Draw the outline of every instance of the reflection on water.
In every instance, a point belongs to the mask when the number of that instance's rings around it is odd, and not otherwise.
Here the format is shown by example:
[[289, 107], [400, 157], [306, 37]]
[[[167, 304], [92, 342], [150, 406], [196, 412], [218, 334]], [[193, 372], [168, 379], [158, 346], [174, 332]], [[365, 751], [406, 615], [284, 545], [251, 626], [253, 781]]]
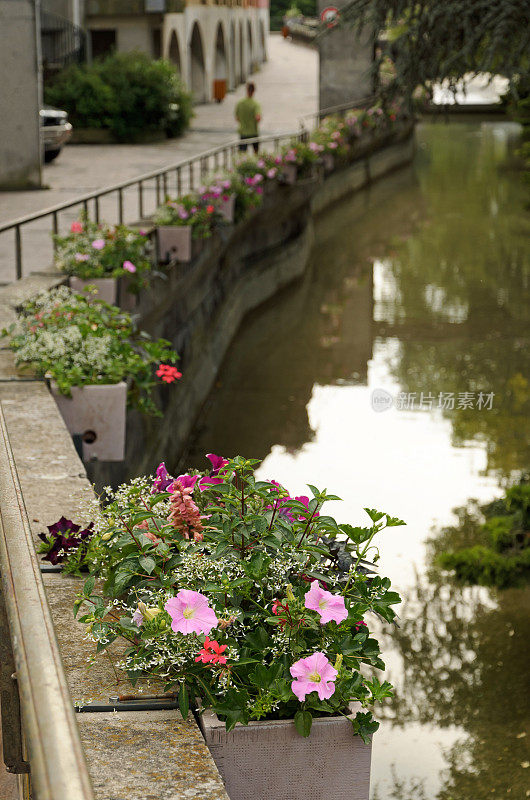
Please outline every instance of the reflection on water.
[[[523, 187], [508, 163], [517, 134], [513, 125], [423, 125], [418, 132], [418, 154], [414, 168], [401, 171], [318, 219], [312, 262], [304, 280], [247, 319], [227, 357], [216, 388], [199, 421], [186, 461], [204, 467], [204, 452], [263, 458], [260, 475], [277, 479], [299, 494], [307, 481], [334, 491], [345, 500], [328, 508], [340, 521], [363, 522], [362, 506], [381, 508], [408, 521], [408, 527], [386, 534], [381, 567], [405, 598], [400, 628], [384, 639], [385, 655], [398, 693], [383, 711], [385, 719], [374, 741], [373, 800], [481, 800], [494, 797], [526, 798], [530, 779], [528, 685], [529, 591], [460, 590], [438, 584], [430, 574], [425, 543], [435, 529], [453, 522], [452, 509], [475, 497], [484, 502], [500, 494], [502, 483], [530, 465], [529, 309], [528, 222], [524, 215]], [[393, 405], [380, 413], [372, 408], [373, 390], [386, 390]], [[491, 409], [476, 406], [480, 392], [494, 395]], [[454, 407], [438, 407], [440, 393], [454, 398]], [[473, 396], [470, 409], [457, 407], [465, 392]]]

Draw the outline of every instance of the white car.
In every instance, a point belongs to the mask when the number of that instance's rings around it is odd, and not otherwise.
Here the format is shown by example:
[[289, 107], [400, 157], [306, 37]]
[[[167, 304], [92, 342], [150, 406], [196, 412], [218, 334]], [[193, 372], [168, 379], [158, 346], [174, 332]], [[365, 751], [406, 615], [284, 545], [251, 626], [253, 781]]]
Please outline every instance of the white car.
[[72, 126], [68, 121], [68, 117], [67, 112], [53, 108], [49, 106], [44, 106], [40, 111], [40, 118], [42, 133], [42, 139], [44, 147], [44, 161], [48, 163], [54, 160], [59, 154], [63, 145], [71, 138], [72, 132]]

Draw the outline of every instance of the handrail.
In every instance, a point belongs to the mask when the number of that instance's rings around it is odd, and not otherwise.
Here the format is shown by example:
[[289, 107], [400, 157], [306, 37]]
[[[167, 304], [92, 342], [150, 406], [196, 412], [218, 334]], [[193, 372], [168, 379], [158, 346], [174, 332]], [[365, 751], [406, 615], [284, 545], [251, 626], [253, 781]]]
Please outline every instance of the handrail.
[[[0, 224], [0, 234], [13, 230], [15, 234], [14, 243], [15, 267], [16, 281], [23, 276], [22, 227], [46, 217], [51, 217], [51, 232], [55, 234], [59, 232], [59, 214], [82, 204], [85, 215], [89, 216], [89, 203], [94, 202], [93, 215], [96, 222], [100, 222], [100, 198], [117, 193], [117, 220], [122, 225], [124, 221], [124, 190], [136, 187], [138, 194], [138, 219], [145, 218], [144, 195], [144, 184], [150, 181], [155, 181], [156, 200], [159, 204], [163, 196], [168, 194], [168, 183], [170, 176], [174, 173], [176, 194], [180, 194], [187, 183], [187, 189], [192, 191], [198, 182], [205, 178], [209, 171], [229, 167], [238, 151], [240, 140], [234, 139], [227, 143], [158, 169], [104, 188], [81, 195], [72, 200], [65, 201], [40, 211]], [[257, 144], [264, 145], [272, 142], [277, 150], [281, 141], [295, 139], [304, 140], [309, 132], [305, 121], [311, 119], [319, 123], [325, 115], [343, 113], [354, 107], [364, 107], [373, 102], [374, 97], [367, 97], [362, 99], [323, 109], [300, 117], [300, 130], [254, 137], [244, 140], [247, 145]]]
[[[13, 230], [15, 234], [14, 248], [16, 280], [20, 279], [23, 274], [22, 242], [21, 229], [25, 225], [47, 217], [51, 217], [51, 232], [55, 234], [59, 232], [58, 214], [81, 204], [85, 213], [89, 216], [89, 203], [93, 200], [95, 221], [99, 223], [99, 202], [101, 198], [117, 192], [118, 209], [118, 223], [124, 223], [123, 193], [127, 188], [138, 187], [138, 218], [144, 218], [144, 184], [150, 181], [156, 181], [156, 198], [159, 203], [163, 195], [167, 193], [169, 175], [175, 174], [177, 194], [180, 194], [183, 187], [188, 183], [188, 190], [193, 190], [202, 178], [206, 177], [208, 171], [228, 167], [238, 150], [240, 143], [240, 139], [234, 140], [175, 163], [110, 186], [81, 195], [72, 200], [66, 201], [34, 213], [0, 224], [0, 234]], [[300, 138], [301, 134], [299, 130], [261, 136], [245, 140], [246, 144], [251, 145], [256, 142], [262, 145], [272, 142], [276, 150], [282, 140]]]
[[92, 789], [57, 642], [32, 540], [31, 532], [2, 409], [0, 405], [0, 565], [3, 595], [15, 665], [21, 711], [23, 733], [30, 766], [33, 800], [95, 800]]

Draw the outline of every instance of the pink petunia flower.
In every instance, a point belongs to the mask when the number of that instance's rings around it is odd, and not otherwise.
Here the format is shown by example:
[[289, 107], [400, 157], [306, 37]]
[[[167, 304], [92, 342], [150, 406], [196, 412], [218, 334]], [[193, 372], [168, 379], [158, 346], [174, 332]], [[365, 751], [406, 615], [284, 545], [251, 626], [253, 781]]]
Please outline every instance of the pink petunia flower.
[[291, 674], [295, 679], [291, 684], [291, 689], [300, 701], [303, 701], [307, 695], [314, 691], [318, 692], [318, 697], [322, 700], [331, 698], [335, 691], [335, 680], [338, 674], [337, 670], [333, 667], [323, 652], [317, 652], [310, 656], [299, 660], [290, 667]]
[[102, 250], [105, 246], [105, 240], [103, 239], [97, 239], [93, 241], [92, 242], [92, 247], [97, 250]]
[[81, 233], [83, 230], [83, 224], [79, 221], [73, 221], [70, 228], [71, 233]]
[[267, 171], [267, 178], [271, 179], [275, 178], [275, 177], [277, 173], [277, 169], [276, 168], [272, 168]]
[[201, 492], [204, 491], [214, 485], [223, 483], [223, 478], [206, 476], [201, 478], [199, 482], [199, 488]]
[[348, 611], [346, 610], [344, 598], [340, 595], [333, 595], [332, 593], [320, 588], [318, 580], [311, 581], [311, 587], [305, 595], [304, 606], [309, 609], [316, 611], [320, 614], [320, 621], [322, 625], [328, 622], [335, 621], [338, 625], [348, 617]]
[[129, 260], [125, 260], [122, 265], [124, 270], [130, 273], [134, 273], [136, 272], [136, 268], [134, 264], [130, 261]]
[[172, 631], [186, 634], [191, 633], [203, 633], [207, 635], [218, 623], [218, 619], [215, 613], [208, 603], [208, 598], [201, 593], [191, 590], [180, 590], [176, 597], [170, 598], [164, 607], [172, 619], [171, 625]]

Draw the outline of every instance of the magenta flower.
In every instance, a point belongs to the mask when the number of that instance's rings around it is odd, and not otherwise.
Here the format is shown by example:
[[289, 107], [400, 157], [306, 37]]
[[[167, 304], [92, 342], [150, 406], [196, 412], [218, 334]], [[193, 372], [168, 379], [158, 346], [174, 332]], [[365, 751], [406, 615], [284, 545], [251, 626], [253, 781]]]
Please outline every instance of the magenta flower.
[[272, 168], [267, 171], [267, 177], [270, 179], [276, 178], [275, 177], [277, 173], [277, 169], [276, 168]]
[[103, 239], [97, 239], [93, 241], [92, 242], [92, 247], [97, 250], [102, 250], [105, 246], [105, 240]]
[[130, 273], [134, 273], [136, 272], [136, 268], [134, 264], [130, 261], [126, 259], [123, 263], [123, 269], [128, 272]]
[[211, 487], [212, 486], [217, 485], [223, 483], [223, 478], [206, 476], [201, 478], [199, 482], [199, 488], [201, 492]]
[[305, 599], [304, 604], [306, 608], [316, 611], [320, 614], [320, 620], [321, 624], [326, 624], [327, 622], [334, 621], [339, 624], [347, 618], [348, 614], [343, 596], [333, 594], [320, 588], [318, 581], [315, 580], [311, 582], [311, 587], [305, 595]]
[[208, 604], [208, 598], [201, 593], [191, 590], [180, 590], [176, 597], [170, 598], [164, 607], [172, 619], [171, 625], [172, 631], [186, 634], [191, 633], [203, 633], [208, 635], [213, 628], [217, 626], [218, 620], [213, 610]]
[[290, 667], [291, 674], [295, 679], [291, 684], [291, 689], [300, 701], [303, 701], [310, 692], [316, 691], [321, 700], [328, 699], [335, 693], [335, 686], [334, 682], [338, 674], [337, 670], [333, 667], [323, 652], [317, 652], [310, 656], [299, 660]]
[[157, 468], [156, 473], [156, 477], [151, 490], [151, 494], [155, 494], [159, 492], [168, 491], [172, 484], [173, 484], [174, 478], [170, 476], [165, 465], [165, 462], [161, 462]]
[[228, 464], [228, 459], [209, 453], [211, 454], [206, 454], [206, 458], [211, 462], [212, 466], [212, 470], [210, 473], [210, 477], [217, 476], [221, 469]]
[[179, 481], [184, 489], [188, 489], [190, 488], [193, 490], [198, 479], [198, 476], [192, 476], [185, 474], [177, 477], [176, 481]]

